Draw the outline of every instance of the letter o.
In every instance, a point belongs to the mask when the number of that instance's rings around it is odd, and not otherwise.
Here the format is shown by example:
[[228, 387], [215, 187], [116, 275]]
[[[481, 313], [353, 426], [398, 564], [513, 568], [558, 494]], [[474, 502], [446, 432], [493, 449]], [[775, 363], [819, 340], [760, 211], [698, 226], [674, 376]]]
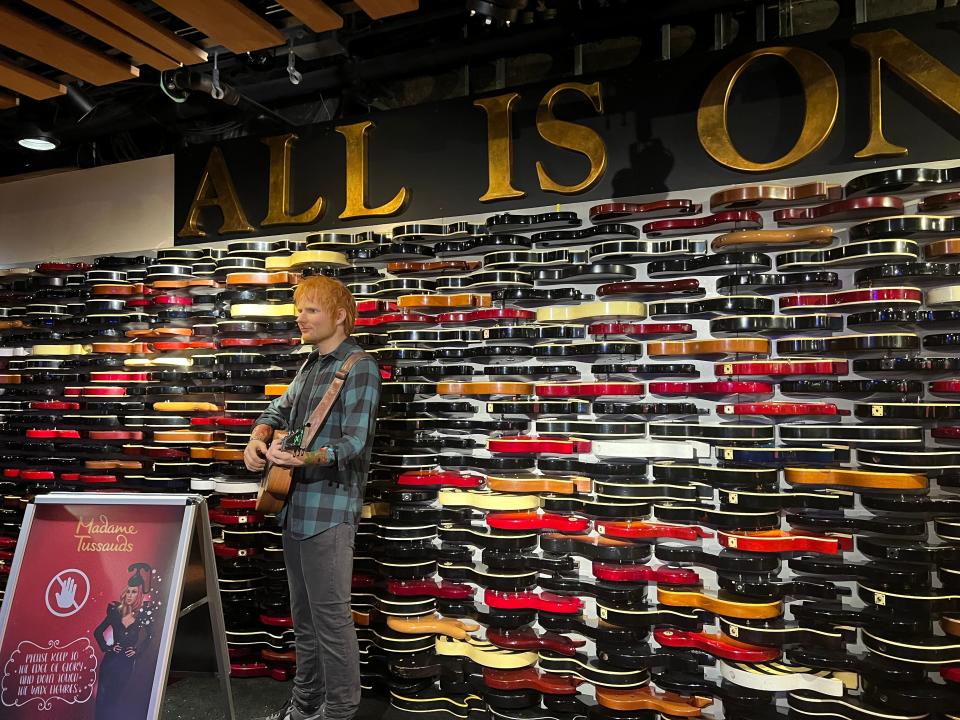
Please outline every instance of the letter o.
[[[835, 124], [839, 103], [839, 89], [835, 74], [826, 62], [812, 51], [794, 47], [771, 47], [753, 51], [727, 64], [711, 82], [704, 93], [697, 115], [697, 129], [700, 142], [708, 154], [720, 164], [739, 170], [758, 172], [776, 170], [794, 164], [819, 148], [826, 140]], [[742, 156], [734, 146], [729, 133], [727, 118], [729, 100], [737, 80], [754, 61], [765, 56], [781, 57], [795, 70], [802, 83], [805, 103], [803, 126], [799, 137], [791, 150], [778, 159], [764, 163], [754, 162]]]

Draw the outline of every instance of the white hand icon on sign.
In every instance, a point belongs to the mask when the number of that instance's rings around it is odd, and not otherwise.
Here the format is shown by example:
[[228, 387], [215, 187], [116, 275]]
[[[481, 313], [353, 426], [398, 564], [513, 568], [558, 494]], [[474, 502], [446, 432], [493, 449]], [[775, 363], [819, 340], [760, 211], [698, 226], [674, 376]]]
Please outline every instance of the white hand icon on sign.
[[58, 577], [57, 581], [62, 589], [55, 595], [55, 597], [59, 608], [63, 610], [77, 608], [76, 598], [75, 600], [77, 587], [76, 582], [73, 577], [68, 577], [65, 582], [62, 578]]
[[63, 618], [71, 616], [80, 611], [90, 597], [90, 580], [84, 572], [75, 568], [62, 570], [53, 577], [48, 584], [45, 593], [45, 603], [47, 608], [52, 615]]

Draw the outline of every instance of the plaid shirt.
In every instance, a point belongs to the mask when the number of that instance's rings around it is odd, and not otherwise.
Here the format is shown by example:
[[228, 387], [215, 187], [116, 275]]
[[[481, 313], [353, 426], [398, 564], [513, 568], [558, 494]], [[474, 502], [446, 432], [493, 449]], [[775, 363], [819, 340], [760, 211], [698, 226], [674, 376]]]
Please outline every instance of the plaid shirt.
[[[293, 490], [278, 518], [283, 529], [298, 539], [306, 539], [340, 523], [358, 524], [372, 451], [381, 380], [377, 363], [369, 355], [355, 364], [347, 376], [339, 396], [322, 427], [316, 434], [308, 450], [330, 447], [336, 458], [331, 466], [304, 466], [295, 470]], [[344, 360], [361, 347], [348, 337], [331, 353], [321, 356], [317, 350], [312, 351], [284, 394], [273, 401], [255, 422], [279, 429], [295, 429], [303, 425], [322, 398]]]

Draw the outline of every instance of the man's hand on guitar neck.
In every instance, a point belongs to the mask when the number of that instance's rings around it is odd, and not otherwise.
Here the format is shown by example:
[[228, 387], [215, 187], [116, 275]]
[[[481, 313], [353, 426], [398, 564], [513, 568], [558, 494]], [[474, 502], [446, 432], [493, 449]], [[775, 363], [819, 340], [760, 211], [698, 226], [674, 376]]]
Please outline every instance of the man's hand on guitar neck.
[[266, 453], [267, 461], [276, 465], [293, 468], [294, 467], [301, 467], [304, 463], [303, 453], [296, 455], [281, 449], [282, 439], [276, 438], [271, 443], [269, 448]]
[[281, 439], [274, 439], [266, 453], [267, 460], [276, 465], [293, 468], [308, 465], [318, 465], [325, 466], [330, 464], [331, 459], [327, 447], [315, 451], [303, 452], [294, 454], [281, 449]]

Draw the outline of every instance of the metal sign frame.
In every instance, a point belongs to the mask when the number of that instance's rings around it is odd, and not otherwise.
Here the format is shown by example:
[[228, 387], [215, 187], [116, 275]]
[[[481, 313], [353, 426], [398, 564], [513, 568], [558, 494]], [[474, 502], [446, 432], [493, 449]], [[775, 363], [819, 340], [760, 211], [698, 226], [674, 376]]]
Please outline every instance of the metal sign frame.
[[[185, 508], [173, 568], [172, 585], [166, 609], [147, 716], [147, 720], [159, 720], [168, 680], [171, 674], [181, 675], [216, 674], [219, 678], [226, 716], [230, 720], [236, 718], [230, 683], [230, 666], [212, 542], [211, 528], [204, 497], [193, 494], [75, 493], [57, 492], [36, 497], [26, 508], [6, 590], [0, 610], [0, 643], [1, 647], [26, 548], [25, 538], [29, 537], [37, 505], [112, 505], [177, 506]], [[178, 628], [189, 625], [190, 631], [178, 636]]]

